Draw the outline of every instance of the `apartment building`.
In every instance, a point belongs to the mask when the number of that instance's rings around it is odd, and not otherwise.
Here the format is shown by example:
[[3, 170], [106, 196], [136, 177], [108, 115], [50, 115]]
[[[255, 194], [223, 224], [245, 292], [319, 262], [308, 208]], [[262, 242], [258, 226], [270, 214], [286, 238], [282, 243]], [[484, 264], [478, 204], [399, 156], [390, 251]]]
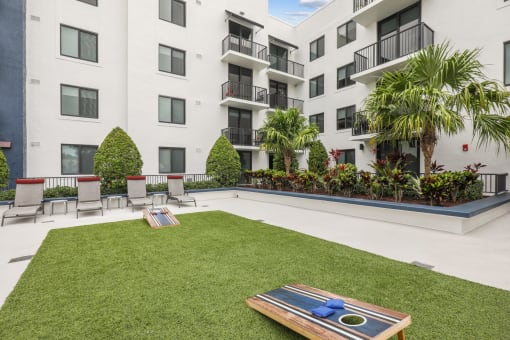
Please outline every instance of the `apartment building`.
[[[267, 1], [261, 0], [108, 0], [1, 0], [2, 16], [10, 19], [1, 26], [17, 27], [13, 35], [25, 42], [23, 46], [1, 36], [8, 52], [0, 67], [12, 70], [12, 78], [0, 79], [0, 94], [11, 106], [9, 112], [0, 107], [0, 141], [11, 142], [8, 148], [4, 148], [14, 176], [59, 176], [92, 174], [94, 152], [110, 130], [119, 125], [136, 143], [143, 157], [145, 174], [204, 173], [207, 154], [219, 135], [225, 134], [240, 154], [244, 169], [269, 168], [272, 155], [260, 149], [260, 130], [267, 114], [276, 108], [298, 107], [311, 122], [320, 126], [320, 138], [328, 149], [342, 150], [341, 162], [353, 162], [360, 169], [367, 169], [370, 162], [397, 149], [415, 156], [415, 171], [423, 171], [418, 142], [402, 142], [397, 145], [373, 145], [362, 121], [363, 102], [382, 72], [402, 67], [409, 56], [428, 45], [448, 40], [454, 49], [482, 48], [481, 60], [489, 77], [510, 83], [510, 0], [443, 1], [437, 0], [334, 0], [295, 27], [268, 15]], [[464, 133], [451, 137], [441, 136], [434, 157], [450, 169], [458, 169], [476, 161], [487, 164], [486, 172], [508, 172], [510, 159], [494, 147], [478, 150], [469, 127]], [[301, 166], [306, 167], [307, 153], [298, 155]]]

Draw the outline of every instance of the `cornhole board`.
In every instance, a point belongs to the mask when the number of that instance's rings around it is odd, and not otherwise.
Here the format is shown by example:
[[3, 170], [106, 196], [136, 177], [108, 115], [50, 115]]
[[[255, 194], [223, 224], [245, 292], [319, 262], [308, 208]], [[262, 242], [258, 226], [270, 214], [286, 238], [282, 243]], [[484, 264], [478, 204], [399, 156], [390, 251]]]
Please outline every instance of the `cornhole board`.
[[[405, 340], [404, 329], [412, 323], [410, 315], [388, 309], [300, 284], [292, 284], [251, 297], [246, 300], [248, 306], [302, 335], [311, 339], [352, 339], [356, 340], [377, 339], [387, 339], [396, 334], [399, 340]], [[344, 309], [336, 309], [332, 315], [322, 318], [313, 315], [310, 310], [323, 305], [330, 299], [344, 299]], [[358, 325], [350, 325], [346, 314], [357, 315], [363, 321]]]
[[176, 218], [169, 210], [170, 209], [163, 207], [165, 208], [147, 208], [143, 210], [143, 217], [148, 223], [152, 228], [161, 228], [163, 227], [179, 225], [180, 223]]

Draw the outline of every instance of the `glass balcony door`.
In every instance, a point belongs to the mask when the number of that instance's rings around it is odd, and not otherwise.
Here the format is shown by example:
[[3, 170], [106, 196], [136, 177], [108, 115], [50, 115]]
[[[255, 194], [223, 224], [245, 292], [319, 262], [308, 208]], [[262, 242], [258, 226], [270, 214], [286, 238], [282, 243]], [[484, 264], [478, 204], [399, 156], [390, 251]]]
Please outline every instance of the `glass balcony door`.
[[288, 73], [288, 50], [285, 48], [274, 44], [270, 44], [269, 46], [270, 62], [270, 67], [277, 70], [287, 73]]
[[254, 100], [252, 93], [252, 85], [253, 79], [252, 74], [252, 70], [235, 65], [229, 63], [229, 72], [228, 79], [231, 83], [231, 88], [230, 89], [236, 98], [252, 101]]
[[269, 95], [270, 93], [270, 108], [279, 108], [285, 111], [288, 107], [287, 84], [271, 80], [270, 79]]
[[230, 140], [233, 145], [252, 145], [252, 113], [251, 111], [234, 108], [229, 108], [228, 117], [228, 125], [230, 137]]
[[229, 32], [231, 35], [231, 43], [230, 47], [231, 49], [247, 55], [252, 55], [253, 46], [252, 39], [252, 29], [249, 28], [238, 23], [233, 21], [229, 21]]

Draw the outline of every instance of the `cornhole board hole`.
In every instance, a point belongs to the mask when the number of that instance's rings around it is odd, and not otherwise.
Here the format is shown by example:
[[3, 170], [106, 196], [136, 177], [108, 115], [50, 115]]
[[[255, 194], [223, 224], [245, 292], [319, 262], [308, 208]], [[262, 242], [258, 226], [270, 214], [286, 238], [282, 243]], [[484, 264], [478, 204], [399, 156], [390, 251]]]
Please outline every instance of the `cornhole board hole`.
[[174, 215], [170, 211], [168, 208], [147, 208], [143, 210], [143, 218], [147, 221], [151, 228], [156, 228], [154, 229], [170, 226], [180, 225], [180, 223]]
[[[395, 335], [401, 340], [405, 339], [404, 329], [412, 323], [410, 315], [335, 294], [300, 284], [292, 284], [251, 297], [246, 300], [247, 305], [270, 318], [306, 337], [312, 339], [353, 339], [357, 340], [378, 339], [387, 339]], [[334, 309], [334, 313], [326, 317], [317, 317], [310, 310], [323, 306], [330, 299], [343, 299], [343, 308]]]

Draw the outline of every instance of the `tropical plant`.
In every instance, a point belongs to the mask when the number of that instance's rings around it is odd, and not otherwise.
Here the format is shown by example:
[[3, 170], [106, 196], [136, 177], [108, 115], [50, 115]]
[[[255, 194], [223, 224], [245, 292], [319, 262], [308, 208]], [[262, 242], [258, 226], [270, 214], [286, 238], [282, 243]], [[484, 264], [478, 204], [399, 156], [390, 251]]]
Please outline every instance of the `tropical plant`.
[[[274, 170], [280, 171], [284, 171], [285, 173], [285, 167], [283, 153], [281, 152], [277, 152], [275, 153], [274, 154], [273, 161], [272, 165]], [[291, 158], [292, 158], [291, 162], [290, 171], [291, 173], [296, 171], [299, 167], [295, 151], [293, 151], [292, 154]]]
[[241, 164], [239, 155], [230, 142], [224, 135], [221, 135], [212, 147], [208, 156], [206, 164], [206, 174], [213, 176], [213, 178], [223, 186], [232, 186], [237, 184], [241, 173]]
[[494, 141], [499, 152], [501, 145], [507, 152], [510, 148], [510, 119], [506, 114], [510, 108], [510, 94], [500, 83], [488, 79], [482, 71], [483, 66], [478, 60], [480, 50], [451, 51], [448, 43], [430, 46], [411, 57], [403, 70], [384, 73], [377, 83], [376, 87], [366, 99], [365, 108], [371, 131], [377, 131], [376, 141], [380, 142], [390, 140], [406, 140], [419, 139], [424, 161], [425, 177], [430, 175], [431, 162], [436, 144], [440, 135], [453, 135], [465, 130], [465, 121], [472, 121], [473, 137], [477, 137], [479, 146], [487, 146]]
[[312, 142], [309, 149], [308, 170], [316, 173], [321, 176], [325, 174], [327, 170], [328, 164], [328, 154], [324, 145], [320, 140], [315, 140], [317, 141]]
[[337, 181], [338, 189], [342, 191], [345, 196], [350, 197], [357, 181], [357, 169], [355, 165], [350, 163], [343, 163], [337, 165]]
[[94, 174], [101, 176], [102, 193], [119, 193], [126, 192], [127, 185], [126, 180], [126, 176], [140, 175], [142, 170], [143, 162], [139, 151], [136, 145], [126, 132], [119, 127], [116, 127], [107, 135], [99, 147], [94, 157]]
[[9, 169], [7, 160], [2, 150], [0, 148], [0, 188], [6, 187], [8, 185], [9, 173]]
[[286, 111], [278, 109], [273, 113], [269, 114], [261, 130], [265, 136], [264, 141], [261, 145], [262, 149], [283, 154], [286, 175], [290, 173], [292, 158], [292, 153], [298, 150], [303, 150], [310, 146], [311, 142], [315, 140], [319, 133], [317, 126], [313, 125], [308, 125], [305, 117], [295, 108], [291, 108]]

